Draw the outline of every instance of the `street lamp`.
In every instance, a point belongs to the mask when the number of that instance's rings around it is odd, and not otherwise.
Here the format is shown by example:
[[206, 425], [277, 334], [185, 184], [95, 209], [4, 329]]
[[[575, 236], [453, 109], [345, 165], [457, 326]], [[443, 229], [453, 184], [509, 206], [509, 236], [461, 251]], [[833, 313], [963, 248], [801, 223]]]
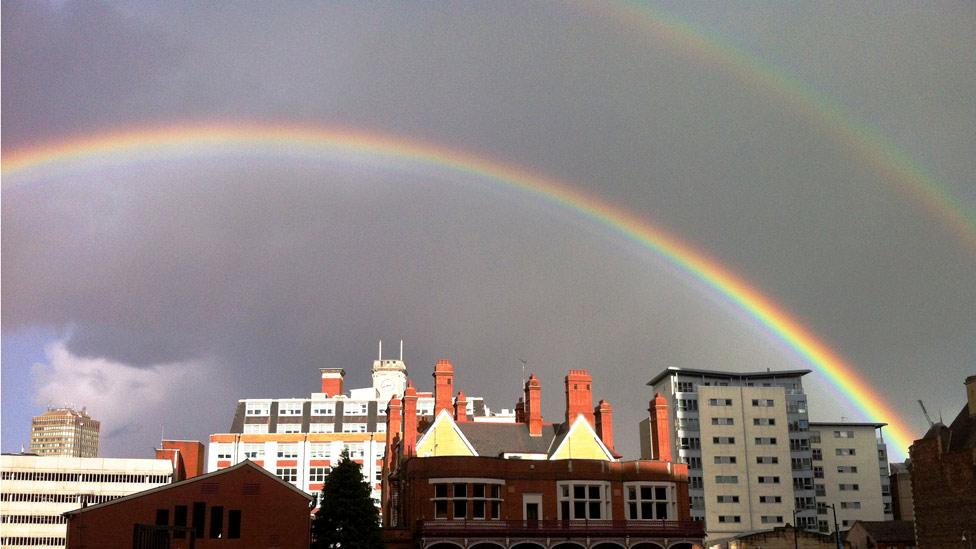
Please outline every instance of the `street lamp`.
[[797, 511], [795, 507], [792, 512], [793, 516], [794, 542], [795, 549], [798, 549], [798, 539], [797, 516]]
[[833, 515], [833, 520], [834, 524], [837, 549], [843, 549], [840, 534], [837, 518], [836, 512], [836, 508], [835, 504], [829, 504], [824, 506], [831, 508]]

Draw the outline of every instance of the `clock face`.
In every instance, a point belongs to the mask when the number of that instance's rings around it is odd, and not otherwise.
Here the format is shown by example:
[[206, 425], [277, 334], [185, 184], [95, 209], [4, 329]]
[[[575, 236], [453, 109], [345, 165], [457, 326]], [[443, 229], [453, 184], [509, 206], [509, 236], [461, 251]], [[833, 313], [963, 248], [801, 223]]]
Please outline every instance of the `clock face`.
[[390, 391], [393, 389], [394, 385], [393, 381], [388, 379], [388, 380], [383, 381], [381, 385], [381, 389], [385, 392], [386, 391]]

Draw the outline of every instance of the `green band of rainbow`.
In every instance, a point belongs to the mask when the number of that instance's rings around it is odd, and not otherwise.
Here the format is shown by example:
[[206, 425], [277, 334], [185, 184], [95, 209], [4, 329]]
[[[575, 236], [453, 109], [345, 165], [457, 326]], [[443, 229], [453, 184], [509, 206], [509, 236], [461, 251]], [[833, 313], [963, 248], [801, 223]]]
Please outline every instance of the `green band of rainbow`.
[[578, 6], [583, 11], [610, 19], [622, 28], [635, 28], [655, 38], [677, 55], [688, 58], [705, 67], [715, 67], [733, 76], [742, 84], [779, 101], [792, 113], [801, 116], [847, 150], [854, 158], [872, 168], [885, 182], [936, 219], [971, 253], [976, 254], [976, 212], [946, 190], [947, 185], [928, 172], [874, 128], [856, 121], [836, 102], [830, 100], [807, 85], [718, 37], [702, 31], [689, 24], [650, 7], [643, 1], [617, 0], [609, 2], [579, 1]]
[[337, 128], [250, 124], [183, 125], [127, 130], [3, 154], [2, 171], [7, 186], [37, 181], [40, 176], [59, 172], [80, 164], [103, 163], [123, 165], [139, 160], [190, 157], [222, 151], [233, 152], [243, 150], [296, 150], [311, 154], [351, 153], [405, 160], [474, 175], [507, 187], [532, 194], [565, 207], [601, 224], [652, 251], [722, 295], [788, 345], [844, 395], [870, 421], [888, 423], [888, 438], [896, 455], [904, 458], [914, 438], [912, 431], [876, 391], [857, 374], [854, 368], [784, 310], [725, 267], [667, 232], [624, 210], [610, 205], [556, 180], [505, 164], [425, 143]]

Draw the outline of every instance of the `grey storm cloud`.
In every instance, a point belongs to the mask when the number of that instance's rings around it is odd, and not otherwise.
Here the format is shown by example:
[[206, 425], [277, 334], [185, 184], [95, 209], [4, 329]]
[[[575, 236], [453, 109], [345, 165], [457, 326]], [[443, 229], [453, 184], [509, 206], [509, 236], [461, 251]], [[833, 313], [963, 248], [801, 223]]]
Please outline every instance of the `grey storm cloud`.
[[[173, 121], [279, 121], [354, 127], [442, 144], [554, 176], [661, 225], [717, 258], [796, 315], [854, 365], [873, 386], [898, 403], [920, 398], [954, 407], [961, 398], [959, 383], [976, 361], [976, 260], [946, 229], [814, 119], [726, 67], [701, 62], [641, 28], [561, 4], [262, 4], [8, 2], [3, 9], [3, 146], [5, 152], [66, 136]], [[69, 334], [50, 371], [125, 372], [135, 383], [158, 382], [161, 371], [198, 372], [161, 385], [181, 406], [154, 405], [167, 422], [198, 438], [228, 428], [235, 398], [305, 395], [315, 388], [317, 367], [345, 367], [352, 385], [366, 385], [377, 339], [406, 339], [408, 368], [423, 387], [437, 357], [454, 360], [464, 392], [488, 397], [491, 407], [511, 407], [517, 395], [520, 357], [541, 374], [547, 420], [562, 415], [562, 375], [570, 368], [588, 367], [595, 375], [596, 397], [612, 400], [622, 451], [636, 455], [636, 426], [650, 398], [643, 383], [664, 366], [748, 369], [808, 367], [804, 362], [732, 306], [658, 257], [568, 209], [446, 169], [399, 164], [382, 169], [340, 160], [194, 159], [119, 168], [3, 188], [3, 331], [52, 326]], [[728, 37], [844, 104], [919, 158], [964, 202], [974, 203], [973, 11], [959, 4], [923, 13], [907, 6], [784, 9], [753, 5], [664, 9]], [[808, 378], [814, 416], [854, 415], [817, 374]], [[159, 431], [115, 425], [109, 451], [149, 446]], [[924, 428], [919, 413], [901, 410], [916, 429]]]

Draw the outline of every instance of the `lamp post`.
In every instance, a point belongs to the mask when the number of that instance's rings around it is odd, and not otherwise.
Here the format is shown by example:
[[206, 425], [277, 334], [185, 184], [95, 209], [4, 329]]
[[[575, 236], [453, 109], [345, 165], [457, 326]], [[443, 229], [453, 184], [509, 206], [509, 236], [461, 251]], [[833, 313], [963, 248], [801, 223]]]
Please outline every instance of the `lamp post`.
[[797, 511], [795, 507], [792, 512], [793, 516], [794, 542], [795, 549], [798, 549], [798, 539], [797, 516]]
[[836, 512], [836, 505], [834, 504], [825, 505], [825, 506], [831, 508], [833, 514], [833, 518], [837, 548], [838, 549], [843, 549], [842, 546]]

